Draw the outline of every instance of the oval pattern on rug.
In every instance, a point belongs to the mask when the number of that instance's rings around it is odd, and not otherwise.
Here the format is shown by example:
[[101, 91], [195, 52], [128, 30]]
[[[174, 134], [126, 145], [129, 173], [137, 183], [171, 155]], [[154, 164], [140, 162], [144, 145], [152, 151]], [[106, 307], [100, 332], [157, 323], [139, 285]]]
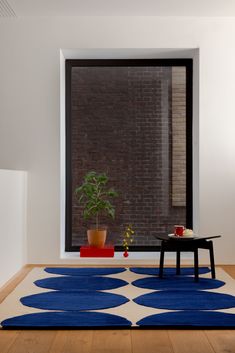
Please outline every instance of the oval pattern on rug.
[[181, 328], [198, 327], [203, 328], [209, 327], [218, 328], [231, 327], [235, 328], [235, 314], [225, 313], [221, 312], [199, 311], [182, 311], [178, 312], [170, 312], [158, 314], [151, 315], [144, 318], [137, 322], [137, 325], [142, 326], [147, 326], [174, 327], [183, 327]]
[[128, 285], [128, 282], [123, 280], [114, 278], [106, 277], [90, 276], [92, 277], [84, 276], [65, 276], [63, 277], [59, 277], [49, 278], [38, 280], [34, 282], [38, 287], [51, 289], [68, 291], [73, 290], [109, 290], [119, 288]]
[[187, 291], [187, 297], [184, 291], [167, 291], [160, 291], [147, 294], [139, 296], [133, 300], [137, 304], [149, 307], [161, 309], [176, 310], [211, 310], [231, 308], [235, 307], [235, 297], [231, 295], [211, 292], [201, 291]]
[[219, 288], [225, 285], [225, 282], [219, 280], [207, 278], [202, 278], [197, 282], [195, 282], [194, 277], [175, 277], [170, 277], [161, 278], [157, 277], [148, 277], [136, 280], [132, 282], [132, 285], [141, 288], [157, 290], [168, 290], [172, 289], [177, 290], [199, 290], [214, 289]]
[[[154, 267], [150, 268], [136, 267], [132, 267], [134, 268], [130, 268], [130, 271], [137, 274], [143, 274], [157, 276], [159, 275], [159, 268]], [[186, 268], [182, 267], [180, 270], [181, 274], [179, 275], [185, 275], [183, 276], [190, 275], [194, 275], [194, 267], [190, 267]], [[164, 276], [175, 276], [176, 274], [176, 269], [175, 267], [173, 268], [164, 268]], [[205, 274], [210, 272], [210, 269], [207, 267], [199, 267], [199, 274]]]
[[54, 292], [49, 292], [32, 295], [21, 298], [20, 300], [23, 305], [40, 309], [49, 310], [65, 310], [69, 311], [88, 310], [103, 309], [115, 307], [123, 304], [129, 301], [126, 297], [121, 295], [109, 293], [100, 292], [96, 291], [52, 291]]
[[126, 268], [80, 268], [69, 268], [55, 267], [57, 268], [52, 267], [48, 267], [43, 270], [48, 273], [61, 275], [78, 276], [97, 276], [114, 274], [121, 273], [127, 270], [126, 269]]
[[90, 312], [45, 312], [41, 313], [36, 313], [23, 315], [7, 319], [2, 322], [2, 326], [5, 328], [15, 327], [28, 328], [36, 327], [41, 328], [66, 327], [98, 327], [105, 326], [103, 327], [116, 326], [131, 326], [131, 322], [124, 318], [120, 316], [111, 314]]

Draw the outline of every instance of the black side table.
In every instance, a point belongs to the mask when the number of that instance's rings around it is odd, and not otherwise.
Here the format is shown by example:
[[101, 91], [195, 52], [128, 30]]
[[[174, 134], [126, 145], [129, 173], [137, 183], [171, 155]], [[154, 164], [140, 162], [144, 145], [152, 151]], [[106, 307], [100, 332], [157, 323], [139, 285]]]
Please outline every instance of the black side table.
[[162, 241], [161, 243], [160, 258], [159, 277], [161, 278], [163, 277], [164, 261], [164, 256], [165, 252], [176, 252], [176, 274], [180, 276], [180, 252], [194, 252], [194, 267], [195, 281], [198, 281], [199, 277], [198, 264], [198, 249], [208, 249], [210, 254], [211, 276], [215, 279], [215, 267], [214, 258], [213, 243], [211, 239], [218, 238], [222, 235], [212, 236], [195, 236], [194, 238], [178, 237], [170, 237], [167, 235], [155, 235], [155, 239], [156, 238]]

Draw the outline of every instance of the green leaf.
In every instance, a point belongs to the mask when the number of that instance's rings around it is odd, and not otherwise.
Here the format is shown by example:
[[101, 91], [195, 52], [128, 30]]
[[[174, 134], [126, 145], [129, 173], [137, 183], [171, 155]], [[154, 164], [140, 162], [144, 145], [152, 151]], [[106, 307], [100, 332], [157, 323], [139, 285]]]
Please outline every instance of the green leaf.
[[97, 175], [97, 181], [103, 185], [104, 185], [108, 182], [108, 178], [106, 174], [104, 173], [105, 174], [101, 174]]
[[110, 189], [107, 191], [107, 195], [110, 197], [117, 197], [118, 195], [118, 194], [114, 189]]
[[76, 188], [75, 191], [76, 194], [78, 194], [82, 192], [83, 192], [83, 185], [81, 185], [81, 186]]
[[86, 210], [88, 209], [84, 209], [83, 214], [85, 220], [89, 219], [90, 217], [90, 213]]
[[93, 181], [94, 178], [96, 178], [96, 172], [94, 171], [90, 171], [92, 172], [87, 173], [84, 178], [85, 182], [89, 182], [88, 183]]
[[115, 217], [115, 212], [114, 208], [109, 208], [107, 211], [110, 217], [114, 219]]
[[84, 197], [84, 194], [82, 194], [79, 199], [78, 202], [81, 203]]

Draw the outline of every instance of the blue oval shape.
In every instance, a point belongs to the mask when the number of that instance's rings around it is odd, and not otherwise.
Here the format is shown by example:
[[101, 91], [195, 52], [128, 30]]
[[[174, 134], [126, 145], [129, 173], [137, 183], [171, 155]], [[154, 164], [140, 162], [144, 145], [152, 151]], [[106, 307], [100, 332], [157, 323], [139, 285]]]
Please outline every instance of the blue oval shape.
[[107, 275], [121, 273], [127, 270], [124, 268], [64, 268], [60, 267], [54, 268], [49, 268], [49, 267], [44, 269], [45, 272], [49, 273], [62, 275], [77, 276], [88, 276]]
[[224, 294], [211, 292], [201, 291], [173, 291], [167, 290], [165, 291], [155, 292], [139, 296], [133, 300], [137, 304], [149, 307], [161, 309], [176, 310], [211, 310], [232, 308], [235, 307], [235, 297], [231, 295]]
[[32, 295], [25, 297], [21, 298], [20, 300], [22, 304], [31, 307], [47, 310], [61, 310], [72, 311], [87, 310], [104, 309], [118, 306], [123, 304], [129, 301], [125, 296], [120, 295], [95, 291], [52, 291], [54, 292], [49, 292]]
[[219, 280], [207, 278], [202, 278], [197, 282], [195, 282], [194, 277], [175, 277], [166, 277], [162, 279], [158, 277], [148, 277], [136, 280], [132, 282], [132, 285], [141, 288], [157, 290], [172, 290], [170, 289], [187, 291], [190, 290], [197, 290], [214, 289], [219, 288], [225, 285], [225, 282]]
[[153, 326], [173, 328], [177, 327], [188, 328], [192, 327], [209, 328], [216, 328], [235, 327], [235, 314], [224, 313], [222, 312], [198, 311], [181, 311], [179, 312], [170, 312], [152, 315], [144, 318], [137, 322], [137, 325], [142, 326]]
[[95, 327], [124, 326], [126, 327], [131, 326], [131, 322], [125, 318], [116, 315], [103, 313], [93, 312], [45, 312], [43, 313], [36, 313], [30, 314], [14, 317], [4, 320], [1, 324], [4, 328], [48, 328], [52, 329], [55, 327], [65, 328], [67, 327], [71, 328], [84, 327]]
[[67, 276], [63, 277], [48, 278], [35, 281], [34, 283], [39, 287], [57, 290], [61, 290], [65, 291], [69, 290], [108, 290], [122, 287], [128, 284], [126, 281], [119, 279], [107, 277], [103, 277], [93, 276], [89, 277], [85, 276]]
[[[134, 273], [139, 274], [153, 275], [158, 276], [159, 274], [159, 268], [155, 267], [150, 268], [136, 267], [132, 267], [134, 268], [130, 268], [130, 271]], [[182, 267], [180, 270], [180, 275], [186, 276], [190, 275], [194, 275], [194, 267], [187, 267], [189, 268]], [[166, 267], [168, 268], [164, 268], [164, 275], [167, 276], [175, 276], [176, 274], [176, 268], [170, 268]], [[207, 267], [199, 267], [199, 274], [203, 274], [211, 272], [209, 271], [211, 270]]]

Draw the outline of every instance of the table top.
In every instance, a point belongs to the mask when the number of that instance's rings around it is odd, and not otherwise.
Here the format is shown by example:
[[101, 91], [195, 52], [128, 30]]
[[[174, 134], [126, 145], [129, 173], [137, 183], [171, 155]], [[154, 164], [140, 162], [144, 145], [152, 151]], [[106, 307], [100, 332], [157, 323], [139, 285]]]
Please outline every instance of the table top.
[[154, 235], [155, 238], [160, 240], [167, 241], [196, 241], [212, 239], [216, 238], [220, 238], [221, 236], [222, 235], [208, 236], [204, 236], [194, 235], [194, 237], [185, 237], [181, 236], [175, 237], [170, 237], [170, 236], [166, 234], [162, 234], [160, 235]]

